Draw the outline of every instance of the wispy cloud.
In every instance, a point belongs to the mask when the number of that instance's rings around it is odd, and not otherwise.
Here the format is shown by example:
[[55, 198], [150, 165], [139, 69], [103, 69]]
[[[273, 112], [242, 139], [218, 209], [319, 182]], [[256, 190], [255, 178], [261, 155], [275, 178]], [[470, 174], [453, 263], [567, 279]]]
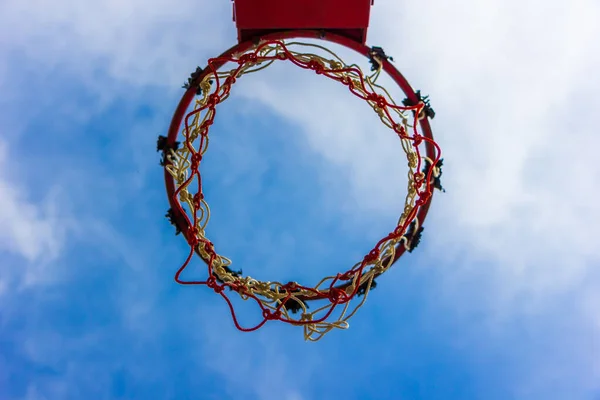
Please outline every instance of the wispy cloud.
[[8, 145], [0, 141], [0, 227], [0, 254], [4, 253], [11, 256], [21, 258], [20, 262], [7, 258], [1, 267], [2, 273], [0, 280], [0, 295], [7, 290], [8, 286], [32, 285], [53, 279], [44, 269], [50, 263], [58, 257], [64, 244], [66, 226], [61, 221], [61, 212], [58, 199], [52, 192], [44, 194], [43, 198], [33, 199], [27, 188], [20, 180], [25, 177], [19, 173], [23, 166], [16, 160], [9, 160]]
[[[437, 114], [432, 127], [444, 150], [446, 194], [436, 196], [422, 246], [384, 279], [350, 329], [313, 346], [299, 345], [297, 330], [273, 325], [256, 334], [239, 335], [228, 320], [226, 307], [208, 291], [176, 287], [170, 279], [186, 248], [161, 217], [166, 204], [152, 141], [166, 128], [180, 85], [192, 69], [235, 42], [229, 2], [109, 1], [86, 3], [66, 1], [5, 2], [0, 4], [0, 56], [10, 61], [0, 69], [2, 149], [0, 153], [0, 313], [0, 398], [81, 398], [95, 392], [101, 398], [187, 397], [196, 392], [203, 398], [334, 398], [341, 393], [350, 398], [443, 397], [452, 392], [459, 398], [594, 398], [600, 389], [598, 294], [600, 289], [598, 237], [600, 210], [595, 204], [600, 173], [595, 154], [599, 82], [593, 75], [600, 65], [596, 42], [600, 12], [595, 1], [451, 3], [428, 0], [416, 3], [375, 2], [368, 42], [383, 46], [414, 86], [430, 95]], [[328, 268], [342, 268], [362, 252], [363, 242], [393, 224], [405, 186], [401, 149], [368, 108], [331, 82], [284, 66], [239, 81], [211, 148], [205, 176], [212, 183], [215, 217], [210, 234], [248, 273], [311, 278]], [[375, 393], [364, 378], [378, 385]]]

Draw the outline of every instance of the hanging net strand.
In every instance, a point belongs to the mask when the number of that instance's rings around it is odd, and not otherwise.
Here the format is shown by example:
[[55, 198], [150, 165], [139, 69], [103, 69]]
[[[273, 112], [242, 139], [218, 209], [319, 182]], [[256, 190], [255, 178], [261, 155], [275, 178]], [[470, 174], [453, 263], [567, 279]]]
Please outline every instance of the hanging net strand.
[[[210, 59], [202, 79], [202, 69], [197, 69], [185, 86], [197, 94], [192, 110], [186, 115], [179, 139], [181, 144], [169, 147], [162, 143], [164, 165], [174, 182], [171, 203], [175, 205], [168, 215], [174, 226], [187, 228], [182, 232], [190, 246], [190, 254], [175, 275], [176, 282], [186, 285], [206, 285], [220, 295], [228, 303], [235, 326], [241, 331], [254, 331], [270, 320], [277, 320], [304, 327], [304, 339], [315, 341], [334, 328], [346, 329], [348, 321], [365, 302], [371, 289], [376, 286], [374, 279], [387, 271], [403, 251], [412, 251], [418, 243], [422, 229], [419, 222], [419, 210], [428, 207], [433, 188], [438, 185], [441, 167], [439, 146], [430, 138], [419, 133], [419, 122], [428, 115], [426, 102], [398, 105], [385, 88], [376, 83], [382, 69], [381, 58], [389, 59], [381, 49], [372, 53], [373, 74], [366, 76], [356, 64], [348, 65], [333, 52], [317, 44], [266, 39], [245, 52]], [[274, 63], [285, 61], [338, 82], [347, 87], [352, 94], [365, 101], [375, 111], [382, 123], [397, 135], [408, 162], [408, 187], [403, 209], [394, 230], [378, 241], [369, 253], [347, 271], [323, 278], [316, 286], [310, 287], [294, 282], [260, 281], [231, 268], [231, 260], [218, 253], [214, 244], [206, 237], [206, 228], [210, 218], [210, 208], [204, 196], [200, 167], [209, 143], [209, 130], [214, 122], [217, 106], [228, 98], [235, 82], [245, 75], [266, 69]], [[234, 291], [241, 299], [256, 302], [263, 320], [254, 327], [241, 327], [230, 298]], [[207, 264], [207, 278], [202, 281], [181, 280], [181, 275], [195, 253]], [[215, 66], [231, 65], [232, 69], [221, 71]], [[435, 153], [426, 155], [424, 149], [428, 145]], [[176, 217], [186, 221], [178, 223]]]

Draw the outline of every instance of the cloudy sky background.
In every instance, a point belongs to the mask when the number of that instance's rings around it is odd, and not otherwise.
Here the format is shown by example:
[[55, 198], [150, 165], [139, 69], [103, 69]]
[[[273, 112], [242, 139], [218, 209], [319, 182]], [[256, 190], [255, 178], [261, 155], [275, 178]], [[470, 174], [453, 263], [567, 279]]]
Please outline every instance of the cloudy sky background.
[[[230, 2], [200, 0], [2, 1], [0, 10], [0, 399], [261, 399], [600, 399], [600, 207], [599, 137], [600, 5], [594, 0], [550, 1], [375, 1], [367, 43], [383, 46], [414, 87], [430, 95], [437, 114], [432, 129], [444, 152], [446, 194], [436, 194], [421, 246], [387, 273], [347, 331], [332, 332], [317, 344], [304, 343], [299, 330], [274, 323], [251, 335], [236, 332], [224, 303], [206, 289], [176, 286], [172, 278], [188, 250], [163, 217], [167, 204], [154, 140], [166, 130], [186, 77], [197, 66], [236, 42]], [[404, 164], [398, 144], [365, 105], [334, 84], [285, 64], [236, 84], [234, 96], [220, 107], [205, 168], [207, 195], [214, 214], [209, 232], [218, 248], [247, 273], [264, 279], [311, 279], [348, 268], [394, 225], [404, 193]], [[242, 321], [250, 325], [255, 317], [248, 310]]]

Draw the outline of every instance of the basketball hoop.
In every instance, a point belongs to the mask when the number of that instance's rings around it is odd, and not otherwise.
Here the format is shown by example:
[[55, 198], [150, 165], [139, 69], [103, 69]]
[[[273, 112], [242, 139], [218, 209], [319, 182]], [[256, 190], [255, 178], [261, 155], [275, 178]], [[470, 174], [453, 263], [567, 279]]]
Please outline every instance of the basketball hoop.
[[[375, 286], [374, 279], [387, 271], [405, 251], [412, 251], [418, 244], [434, 188], [440, 188], [441, 163], [439, 146], [434, 142], [428, 119], [435, 116], [427, 99], [413, 90], [401, 74], [394, 68], [381, 48], [368, 48], [363, 42], [367, 31], [338, 24], [338, 30], [305, 29], [296, 22], [286, 25], [297, 29], [268, 29], [263, 25], [247, 28], [260, 35], [250, 38], [239, 22], [248, 23], [239, 13], [249, 1], [235, 1], [240, 43], [218, 57], [209, 59], [207, 67], [195, 71], [184, 86], [186, 90], [175, 112], [167, 136], [159, 138], [158, 149], [163, 152], [166, 188], [171, 208], [167, 216], [190, 244], [190, 253], [174, 279], [182, 285], [207, 285], [228, 303], [236, 327], [242, 331], [254, 331], [272, 319], [304, 327], [305, 339], [315, 341], [334, 328], [348, 328], [348, 321], [364, 303], [370, 290]], [[408, 164], [408, 186], [405, 205], [394, 230], [377, 242], [371, 251], [347, 271], [323, 278], [316, 286], [310, 287], [294, 282], [260, 281], [232, 270], [230, 260], [218, 253], [217, 248], [205, 234], [210, 212], [203, 190], [200, 166], [208, 145], [209, 131], [214, 121], [218, 105], [228, 98], [237, 80], [251, 73], [262, 71], [275, 63], [288, 62], [346, 86], [352, 94], [365, 101], [378, 115], [382, 123], [398, 136]], [[370, 75], [366, 75], [358, 66], [346, 64], [342, 59], [322, 45], [297, 41], [301, 39], [320, 39], [341, 45], [356, 51], [369, 59], [373, 67]], [[241, 327], [229, 296], [235, 292], [243, 299], [255, 301], [262, 316], [262, 322], [252, 327]], [[207, 263], [207, 279], [202, 281], [183, 281], [181, 275], [195, 253]], [[387, 73], [407, 96], [399, 105], [376, 80], [382, 72]], [[261, 0], [253, 4], [273, 5], [280, 2]], [[234, 65], [231, 69], [222, 71], [224, 65]], [[337, 1], [319, 2], [331, 5]], [[352, 0], [366, 5], [365, 0]]]

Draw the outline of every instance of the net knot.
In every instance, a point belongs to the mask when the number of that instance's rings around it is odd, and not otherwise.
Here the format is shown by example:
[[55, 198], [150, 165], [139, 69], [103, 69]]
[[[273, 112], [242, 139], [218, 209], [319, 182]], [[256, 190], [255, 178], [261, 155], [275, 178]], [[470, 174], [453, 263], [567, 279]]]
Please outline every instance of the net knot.
[[413, 145], [414, 147], [418, 147], [422, 142], [424, 137], [417, 133], [416, 132], [413, 136]]
[[230, 287], [241, 295], [244, 295], [248, 293], [248, 290], [244, 284], [239, 282], [232, 283]]
[[254, 53], [246, 53], [239, 58], [238, 63], [241, 65], [248, 63], [256, 63], [258, 58], [256, 54]]
[[195, 227], [190, 227], [187, 232], [188, 239], [190, 243], [193, 247], [196, 247], [200, 242], [200, 240], [198, 236], [199, 233], [197, 228]]
[[405, 127], [401, 124], [400, 123], [396, 123], [395, 125], [394, 123], [394, 131], [402, 138], [406, 137], [406, 131]]
[[208, 119], [204, 121], [200, 124], [201, 135], [205, 136], [208, 135], [208, 131], [209, 127], [214, 123], [213, 119]]
[[349, 301], [350, 299], [344, 290], [336, 288], [332, 288], [329, 290], [328, 297], [329, 301], [334, 304], [341, 304]]
[[281, 315], [281, 311], [279, 310], [274, 311], [276, 312], [272, 312], [268, 309], [264, 309], [262, 313], [264, 319], [267, 320], [273, 320], [280, 319]]
[[204, 243], [204, 250], [208, 253], [214, 253], [214, 248], [213, 243], [207, 240]]
[[368, 265], [373, 263], [379, 258], [380, 254], [380, 252], [378, 248], [371, 250], [364, 258], [364, 263]]
[[206, 283], [207, 287], [208, 287], [214, 290], [214, 292], [219, 294], [223, 292], [224, 288], [224, 285], [220, 285], [217, 280], [217, 278], [213, 275], [212, 275], [207, 279]]
[[385, 108], [387, 106], [387, 102], [385, 98], [383, 96], [376, 93], [372, 93], [368, 95], [367, 99], [372, 102], [376, 103], [377, 107], [381, 108]]
[[319, 62], [315, 60], [311, 60], [307, 65], [309, 69], [313, 70], [318, 74], [322, 74], [324, 70], [324, 66]]
[[226, 79], [224, 83], [224, 85], [229, 86], [233, 85], [237, 80], [235, 76], [231, 75], [229, 75]]
[[227, 285], [230, 289], [239, 293], [240, 291], [240, 286], [241, 286], [239, 282], [238, 281], [235, 281], [227, 283]]
[[340, 274], [338, 274], [339, 281], [340, 280], [347, 281], [353, 278], [354, 274], [354, 272], [352, 271], [347, 271], [347, 272]]
[[214, 275], [212, 275], [207, 278], [206, 283], [207, 287], [212, 288], [216, 285], [216, 279]]
[[207, 104], [209, 108], [214, 108], [220, 101], [221, 100], [219, 95], [215, 93], [214, 93], [210, 95], [209, 96], [207, 100]]
[[419, 194], [419, 198], [415, 201], [415, 205], [420, 207], [426, 204], [432, 193], [428, 190], [427, 190], [420, 193]]
[[400, 237], [404, 235], [407, 231], [409, 228], [409, 224], [404, 223], [406, 224], [399, 225], [395, 228], [394, 233], [395, 237]]
[[193, 197], [193, 203], [195, 208], [199, 210], [201, 202], [204, 198], [204, 196], [202, 192], [197, 192]]
[[198, 152], [195, 152], [191, 157], [191, 167], [193, 170], [197, 170], [202, 159], [202, 154]]

